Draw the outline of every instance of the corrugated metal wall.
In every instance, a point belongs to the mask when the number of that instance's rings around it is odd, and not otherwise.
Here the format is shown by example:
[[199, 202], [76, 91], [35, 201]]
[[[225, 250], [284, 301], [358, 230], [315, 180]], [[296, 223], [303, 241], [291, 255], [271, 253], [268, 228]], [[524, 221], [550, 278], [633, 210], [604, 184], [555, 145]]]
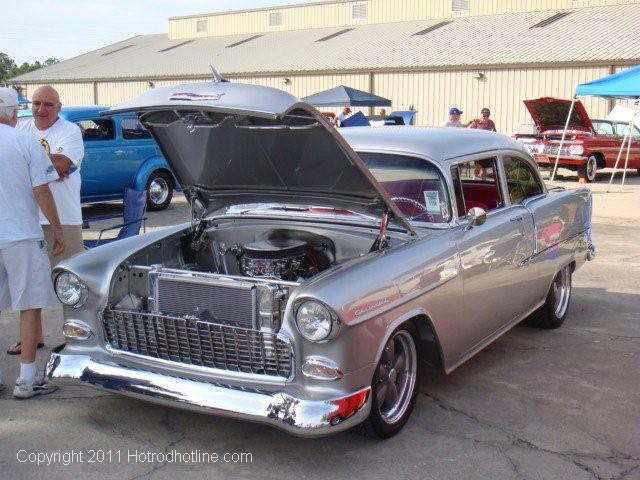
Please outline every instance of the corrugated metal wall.
[[[548, 96], [570, 98], [576, 85], [609, 74], [611, 67], [568, 67], [564, 68], [525, 68], [482, 70], [484, 78], [476, 79], [473, 71], [448, 71], [375, 73], [372, 77], [368, 74], [342, 74], [254, 77], [231, 78], [236, 82], [263, 85], [281, 89], [301, 97], [340, 85], [344, 85], [366, 91], [370, 91], [370, 83], [373, 78], [373, 92], [393, 101], [393, 108], [404, 109], [412, 106], [418, 110], [416, 123], [420, 125], [438, 126], [446, 122], [448, 109], [452, 106], [457, 106], [465, 112], [462, 120], [469, 120], [478, 115], [480, 109], [485, 106], [491, 109], [493, 118], [501, 132], [508, 134], [521, 130], [521, 125], [532, 123], [522, 101], [526, 99]], [[111, 105], [124, 101], [149, 89], [148, 81], [96, 83], [97, 104]], [[54, 84], [59, 91], [64, 104], [94, 104], [94, 84]], [[592, 118], [604, 117], [609, 112], [609, 101], [585, 96], [582, 100]], [[175, 80], [153, 81], [156, 88], [173, 84], [200, 81], [192, 80]], [[29, 97], [39, 85], [29, 85], [25, 94]], [[330, 108], [325, 110], [336, 112], [340, 108]]]
[[[302, 5], [291, 8], [276, 8], [265, 10], [233, 13], [169, 19], [169, 39], [176, 39], [209, 36], [237, 35], [274, 31], [348, 26], [362, 24], [447, 18], [470, 15], [489, 15], [522, 11], [530, 11], [610, 5], [640, 3], [640, 0], [469, 0], [469, 11], [453, 12], [451, 6], [452, 0], [363, 0], [359, 2], [329, 3], [325, 5]], [[366, 19], [352, 19], [352, 6], [361, 4], [366, 5], [368, 13]], [[273, 12], [279, 12], [281, 16], [281, 24], [277, 26], [269, 26], [269, 15]], [[197, 21], [206, 20], [207, 31], [197, 32]]]
[[[93, 83], [61, 83], [59, 84], [51, 84], [59, 93], [61, 100], [64, 105], [90, 105], [94, 103], [94, 96]], [[27, 98], [31, 98], [34, 91], [43, 85], [35, 84], [23, 85], [23, 93]]]
[[[474, 71], [447, 71], [419, 73], [394, 73], [376, 74], [375, 79], [375, 93], [393, 100], [394, 108], [414, 106], [418, 111], [417, 124], [435, 126], [443, 124], [447, 119], [448, 109], [454, 105], [464, 111], [463, 121], [468, 121], [479, 115], [480, 108], [487, 107], [491, 109], [493, 118], [501, 132], [510, 134], [520, 130], [520, 125], [532, 122], [522, 102], [526, 99], [548, 96], [571, 98], [576, 85], [609, 74], [609, 67], [590, 68], [541, 68], [490, 70], [483, 70], [484, 79], [480, 80], [474, 78]], [[609, 109], [607, 101], [589, 97], [582, 100], [589, 114], [596, 118], [605, 115]]]

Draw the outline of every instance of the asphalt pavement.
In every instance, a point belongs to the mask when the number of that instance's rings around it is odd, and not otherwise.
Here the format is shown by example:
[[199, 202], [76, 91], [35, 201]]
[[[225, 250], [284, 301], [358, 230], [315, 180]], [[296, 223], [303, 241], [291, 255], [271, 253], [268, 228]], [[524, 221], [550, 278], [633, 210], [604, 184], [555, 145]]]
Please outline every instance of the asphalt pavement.
[[[36, 479], [99, 478], [156, 479], [303, 478], [307, 480], [339, 478], [366, 479], [613, 479], [640, 480], [640, 192], [640, 176], [630, 173], [628, 186], [606, 194], [607, 179], [603, 174], [593, 186], [595, 214], [593, 228], [598, 257], [574, 274], [574, 289], [568, 318], [563, 327], [549, 332], [518, 326], [448, 376], [433, 372], [425, 376], [413, 415], [400, 435], [384, 442], [349, 432], [326, 438], [309, 440], [292, 437], [269, 427], [157, 406], [80, 387], [66, 387], [49, 396], [23, 401], [14, 400], [9, 389], [0, 396], [0, 479]], [[18, 360], [3, 353], [19, 334], [16, 314], [1, 313], [0, 362], [9, 383], [17, 376]], [[158, 228], [188, 219], [185, 199], [179, 195], [167, 211], [150, 214], [149, 228]], [[61, 309], [44, 311], [47, 349], [61, 343]], [[94, 213], [118, 209], [117, 204], [86, 207]], [[570, 188], [578, 185], [568, 173], [557, 183]], [[44, 362], [49, 353], [45, 348], [38, 353], [39, 362]], [[110, 222], [92, 225], [93, 232]]]

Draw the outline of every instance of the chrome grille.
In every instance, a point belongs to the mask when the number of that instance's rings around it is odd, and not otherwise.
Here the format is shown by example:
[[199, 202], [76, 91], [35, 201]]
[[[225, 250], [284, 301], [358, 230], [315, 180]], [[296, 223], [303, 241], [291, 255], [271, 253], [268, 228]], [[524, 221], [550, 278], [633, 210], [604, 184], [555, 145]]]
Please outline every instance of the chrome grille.
[[142, 355], [188, 364], [234, 371], [272, 376], [289, 377], [292, 369], [292, 351], [287, 343], [277, 338], [275, 334], [233, 326], [210, 323], [193, 318], [182, 318], [160, 315], [112, 310], [108, 309], [103, 314], [104, 337], [110, 346], [117, 349]]

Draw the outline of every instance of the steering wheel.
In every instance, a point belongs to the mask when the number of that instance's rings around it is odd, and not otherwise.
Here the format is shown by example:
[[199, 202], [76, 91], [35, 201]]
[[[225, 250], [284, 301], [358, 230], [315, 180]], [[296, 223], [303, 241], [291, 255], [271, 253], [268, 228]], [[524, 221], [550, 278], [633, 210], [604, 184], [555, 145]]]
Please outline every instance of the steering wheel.
[[428, 214], [429, 220], [433, 220], [432, 215], [427, 212], [427, 207], [415, 200], [405, 197], [399, 196], [397, 197], [391, 197], [391, 200], [396, 203], [403, 202], [409, 205], [414, 208], [419, 210], [419, 213], [409, 216], [408, 214], [407, 217], [409, 220], [413, 220], [423, 215]]

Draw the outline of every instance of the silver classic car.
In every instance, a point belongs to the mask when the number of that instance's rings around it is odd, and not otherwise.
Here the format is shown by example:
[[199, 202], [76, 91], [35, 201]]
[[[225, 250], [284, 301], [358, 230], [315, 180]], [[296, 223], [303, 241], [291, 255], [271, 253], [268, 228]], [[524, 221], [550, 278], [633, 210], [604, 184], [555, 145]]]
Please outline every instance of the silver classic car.
[[186, 223], [105, 245], [59, 264], [53, 271], [56, 292], [64, 307], [65, 345], [54, 349], [46, 370], [53, 382], [85, 385], [165, 405], [264, 423], [301, 436], [320, 436], [359, 426], [384, 439], [398, 433], [412, 413], [424, 364], [450, 372], [524, 319], [538, 328], [559, 328], [568, 313], [572, 273], [595, 254], [591, 239], [591, 197], [588, 190], [546, 189], [530, 156], [517, 143], [501, 135], [477, 130], [402, 127], [334, 129], [317, 110], [287, 93], [271, 88], [222, 82], [184, 85], [155, 89], [112, 109], [110, 113], [135, 112], [157, 141], [185, 193], [192, 212]]

